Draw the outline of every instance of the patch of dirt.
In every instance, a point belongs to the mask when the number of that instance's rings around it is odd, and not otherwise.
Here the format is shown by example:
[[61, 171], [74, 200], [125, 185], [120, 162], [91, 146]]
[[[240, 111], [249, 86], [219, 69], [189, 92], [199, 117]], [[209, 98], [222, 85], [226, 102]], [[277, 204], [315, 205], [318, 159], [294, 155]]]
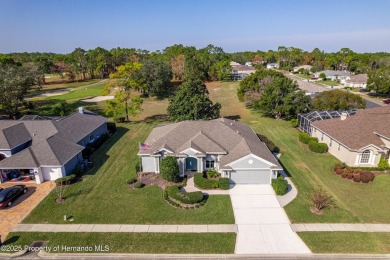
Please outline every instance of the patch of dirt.
[[[137, 181], [142, 183], [146, 186], [157, 186], [161, 188], [162, 190], [166, 190], [164, 189], [169, 186], [177, 185], [180, 183], [176, 183], [172, 182], [162, 179], [161, 175], [160, 174], [150, 173], [139, 173], [137, 179]], [[135, 183], [130, 185], [131, 187], [134, 186]]]
[[322, 215], [323, 214], [323, 210], [318, 210], [318, 209], [314, 207], [310, 207], [310, 211], [314, 214], [318, 215]]

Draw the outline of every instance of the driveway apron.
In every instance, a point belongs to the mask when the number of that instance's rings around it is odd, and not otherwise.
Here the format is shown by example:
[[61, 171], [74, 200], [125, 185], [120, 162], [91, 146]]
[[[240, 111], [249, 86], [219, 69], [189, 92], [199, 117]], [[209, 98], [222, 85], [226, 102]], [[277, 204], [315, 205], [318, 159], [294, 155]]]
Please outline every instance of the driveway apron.
[[230, 194], [232, 202], [236, 223], [238, 227], [238, 233], [235, 252], [237, 254], [303, 254], [312, 253], [309, 249], [296, 233], [291, 229], [290, 222], [284, 210], [280, 205], [272, 188], [271, 185], [251, 185], [236, 185], [230, 190]]

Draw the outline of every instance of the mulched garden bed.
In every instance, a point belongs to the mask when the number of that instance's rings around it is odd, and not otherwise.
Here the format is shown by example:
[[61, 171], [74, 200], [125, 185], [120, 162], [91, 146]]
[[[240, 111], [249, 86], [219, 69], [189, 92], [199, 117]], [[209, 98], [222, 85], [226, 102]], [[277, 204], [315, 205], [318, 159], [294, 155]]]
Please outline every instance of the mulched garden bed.
[[139, 173], [137, 178], [137, 182], [129, 185], [129, 187], [134, 188], [134, 185], [138, 182], [140, 182], [144, 184], [146, 186], [157, 186], [161, 188], [162, 190], [166, 190], [164, 189], [169, 186], [178, 185], [182, 183], [180, 182], [176, 183], [172, 182], [162, 179], [162, 178], [160, 174], [152, 173], [141, 172], [143, 173]]

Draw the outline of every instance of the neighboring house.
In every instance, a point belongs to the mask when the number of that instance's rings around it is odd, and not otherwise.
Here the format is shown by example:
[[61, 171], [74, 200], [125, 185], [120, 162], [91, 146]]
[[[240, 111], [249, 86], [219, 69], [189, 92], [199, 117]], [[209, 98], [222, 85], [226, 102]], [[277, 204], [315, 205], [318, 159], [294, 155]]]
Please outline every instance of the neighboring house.
[[359, 74], [357, 75], [347, 76], [345, 82], [345, 86], [347, 87], [360, 88], [364, 88], [364, 90], [367, 86], [368, 77], [367, 74]]
[[248, 66], [252, 66], [252, 62], [246, 62], [245, 65]]
[[350, 117], [345, 114], [339, 118], [313, 122], [312, 125], [311, 135], [318, 138], [319, 142], [326, 143], [329, 147], [329, 152], [343, 162], [350, 166], [369, 167], [377, 166], [382, 155], [389, 160], [390, 140], [390, 107], [379, 107], [363, 110], [358, 110], [355, 115]]
[[232, 183], [243, 184], [257, 183], [260, 184], [270, 184], [272, 179], [277, 178], [278, 172], [283, 169], [268, 148], [248, 125], [228, 119], [222, 118], [208, 121], [186, 121], [157, 127], [153, 129], [139, 150], [138, 154], [141, 158], [143, 172], [160, 173], [160, 160], [166, 156], [174, 156], [177, 160], [179, 167], [181, 176], [185, 175], [186, 171], [190, 171], [203, 172], [214, 167], [220, 173], [222, 177], [230, 178]]
[[233, 80], [241, 80], [251, 74], [255, 72], [256, 70], [255, 68], [251, 66], [241, 65], [237, 65], [232, 68], [231, 76]]
[[305, 94], [308, 95], [313, 98], [315, 96], [319, 93], [321, 93], [325, 91], [329, 91], [330, 89], [322, 87], [317, 84], [312, 83], [308, 80], [303, 80], [294, 76], [289, 74], [285, 74], [285, 76], [298, 83], [299, 88], [304, 91], [305, 91]]
[[34, 178], [38, 184], [48, 180], [54, 180], [70, 174], [79, 165], [83, 163], [82, 152], [87, 145], [94, 142], [107, 132], [107, 128], [106, 119], [80, 107], [78, 112], [66, 117], [54, 117], [26, 116], [18, 120], [0, 120], [0, 181], [3, 182], [18, 177]]
[[316, 78], [320, 78], [321, 73], [325, 74], [326, 78], [330, 80], [335, 81], [340, 80], [340, 83], [344, 83], [346, 79], [346, 77], [351, 75], [351, 73], [347, 71], [343, 71], [327, 70], [323, 70], [325, 71], [321, 71], [314, 73], [314, 77]]
[[302, 69], [310, 71], [310, 69], [313, 67], [310, 65], [302, 65], [300, 66], [294, 67], [293, 70], [294, 72], [298, 72], [302, 67]]
[[236, 66], [241, 66], [241, 64], [233, 61], [231, 63], [230, 61], [230, 66], [234, 68]]
[[279, 64], [277, 63], [268, 63], [266, 66], [267, 69], [278, 69], [279, 68]]

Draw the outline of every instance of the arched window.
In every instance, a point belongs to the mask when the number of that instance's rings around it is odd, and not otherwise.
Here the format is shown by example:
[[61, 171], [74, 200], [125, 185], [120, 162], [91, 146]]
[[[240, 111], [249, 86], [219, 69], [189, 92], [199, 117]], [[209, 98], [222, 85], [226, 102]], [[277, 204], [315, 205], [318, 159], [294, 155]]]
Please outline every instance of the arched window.
[[370, 150], [366, 150], [361, 154], [360, 163], [363, 164], [368, 164], [370, 160], [371, 153]]

